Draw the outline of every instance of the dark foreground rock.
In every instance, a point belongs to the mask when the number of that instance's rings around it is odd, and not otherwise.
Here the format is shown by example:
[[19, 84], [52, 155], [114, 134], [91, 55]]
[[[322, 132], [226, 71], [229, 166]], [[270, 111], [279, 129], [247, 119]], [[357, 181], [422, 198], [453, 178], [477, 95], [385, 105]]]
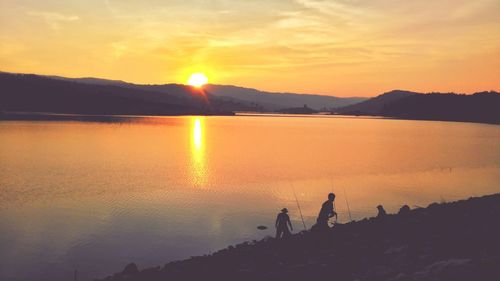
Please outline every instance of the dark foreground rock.
[[270, 238], [229, 247], [211, 255], [196, 257], [187, 260], [168, 263], [163, 267], [151, 268], [137, 272], [135, 265], [129, 265], [127, 270], [104, 279], [108, 281], [135, 280], [153, 281], [160, 280], [330, 280], [370, 280], [415, 281], [500, 280], [500, 194], [496, 194], [452, 203], [432, 204], [427, 207], [404, 212], [400, 214], [369, 219], [336, 226], [329, 232], [322, 234], [306, 232], [295, 235], [286, 241], [276, 241]]

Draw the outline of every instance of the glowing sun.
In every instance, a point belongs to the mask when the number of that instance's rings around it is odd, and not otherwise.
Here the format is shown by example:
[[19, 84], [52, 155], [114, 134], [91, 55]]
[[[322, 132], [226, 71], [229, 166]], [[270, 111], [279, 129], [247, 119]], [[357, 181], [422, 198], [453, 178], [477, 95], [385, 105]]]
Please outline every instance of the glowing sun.
[[202, 73], [193, 73], [188, 80], [188, 85], [193, 86], [199, 88], [208, 83], [208, 79], [206, 75]]

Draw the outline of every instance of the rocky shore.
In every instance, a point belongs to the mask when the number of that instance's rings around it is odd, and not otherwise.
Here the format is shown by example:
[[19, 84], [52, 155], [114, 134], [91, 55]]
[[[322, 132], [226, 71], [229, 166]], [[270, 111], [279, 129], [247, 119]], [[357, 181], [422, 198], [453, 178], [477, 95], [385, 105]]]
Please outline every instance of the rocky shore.
[[101, 280], [109, 281], [198, 280], [360, 280], [415, 281], [500, 280], [500, 194], [486, 196], [449, 203], [434, 203], [425, 208], [402, 211], [398, 214], [390, 214], [380, 218], [372, 218], [335, 226], [327, 233], [300, 232], [289, 239], [280, 241], [270, 238], [259, 241], [248, 242], [229, 247], [212, 254], [169, 263], [162, 267], [151, 268], [140, 270], [132, 262], [123, 271]]

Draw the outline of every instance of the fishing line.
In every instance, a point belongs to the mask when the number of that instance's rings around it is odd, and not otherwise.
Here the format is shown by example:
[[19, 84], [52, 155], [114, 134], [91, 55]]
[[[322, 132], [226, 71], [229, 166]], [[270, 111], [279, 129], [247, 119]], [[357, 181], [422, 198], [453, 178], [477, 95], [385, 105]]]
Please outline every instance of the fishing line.
[[352, 222], [352, 218], [350, 208], [347, 197], [347, 195], [345, 187], [343, 189], [344, 191], [345, 199], [348, 211], [350, 221]]
[[293, 193], [296, 200], [297, 206], [298, 207], [301, 218], [304, 228], [304, 230], [308, 230], [307, 229], [302, 213], [300, 205], [296, 194], [295, 191], [293, 184], [291, 184]]

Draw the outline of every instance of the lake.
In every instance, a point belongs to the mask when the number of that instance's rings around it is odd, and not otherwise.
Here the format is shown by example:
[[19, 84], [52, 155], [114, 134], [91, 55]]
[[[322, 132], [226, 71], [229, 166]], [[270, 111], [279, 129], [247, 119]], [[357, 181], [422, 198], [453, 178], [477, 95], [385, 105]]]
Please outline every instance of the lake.
[[[25, 121], [0, 121], [0, 280], [73, 280], [74, 269], [78, 271], [78, 280], [90, 280], [122, 270], [127, 263], [135, 261], [140, 268], [162, 265], [169, 261], [213, 252], [232, 244], [274, 235], [274, 219], [281, 208], [288, 207], [295, 231], [303, 229], [297, 205], [298, 200], [307, 228], [312, 225], [323, 201], [332, 190], [337, 194], [336, 207], [341, 222], [349, 222], [348, 203], [351, 217], [356, 220], [376, 215], [376, 205], [383, 204], [388, 213], [397, 212], [404, 203], [414, 208], [434, 202], [449, 201], [500, 192], [500, 126], [468, 123], [356, 118], [337, 116], [234, 116], [214, 117], [146, 117], [124, 118], [122, 122]], [[258, 225], [268, 226], [268, 230], [257, 230]]]

